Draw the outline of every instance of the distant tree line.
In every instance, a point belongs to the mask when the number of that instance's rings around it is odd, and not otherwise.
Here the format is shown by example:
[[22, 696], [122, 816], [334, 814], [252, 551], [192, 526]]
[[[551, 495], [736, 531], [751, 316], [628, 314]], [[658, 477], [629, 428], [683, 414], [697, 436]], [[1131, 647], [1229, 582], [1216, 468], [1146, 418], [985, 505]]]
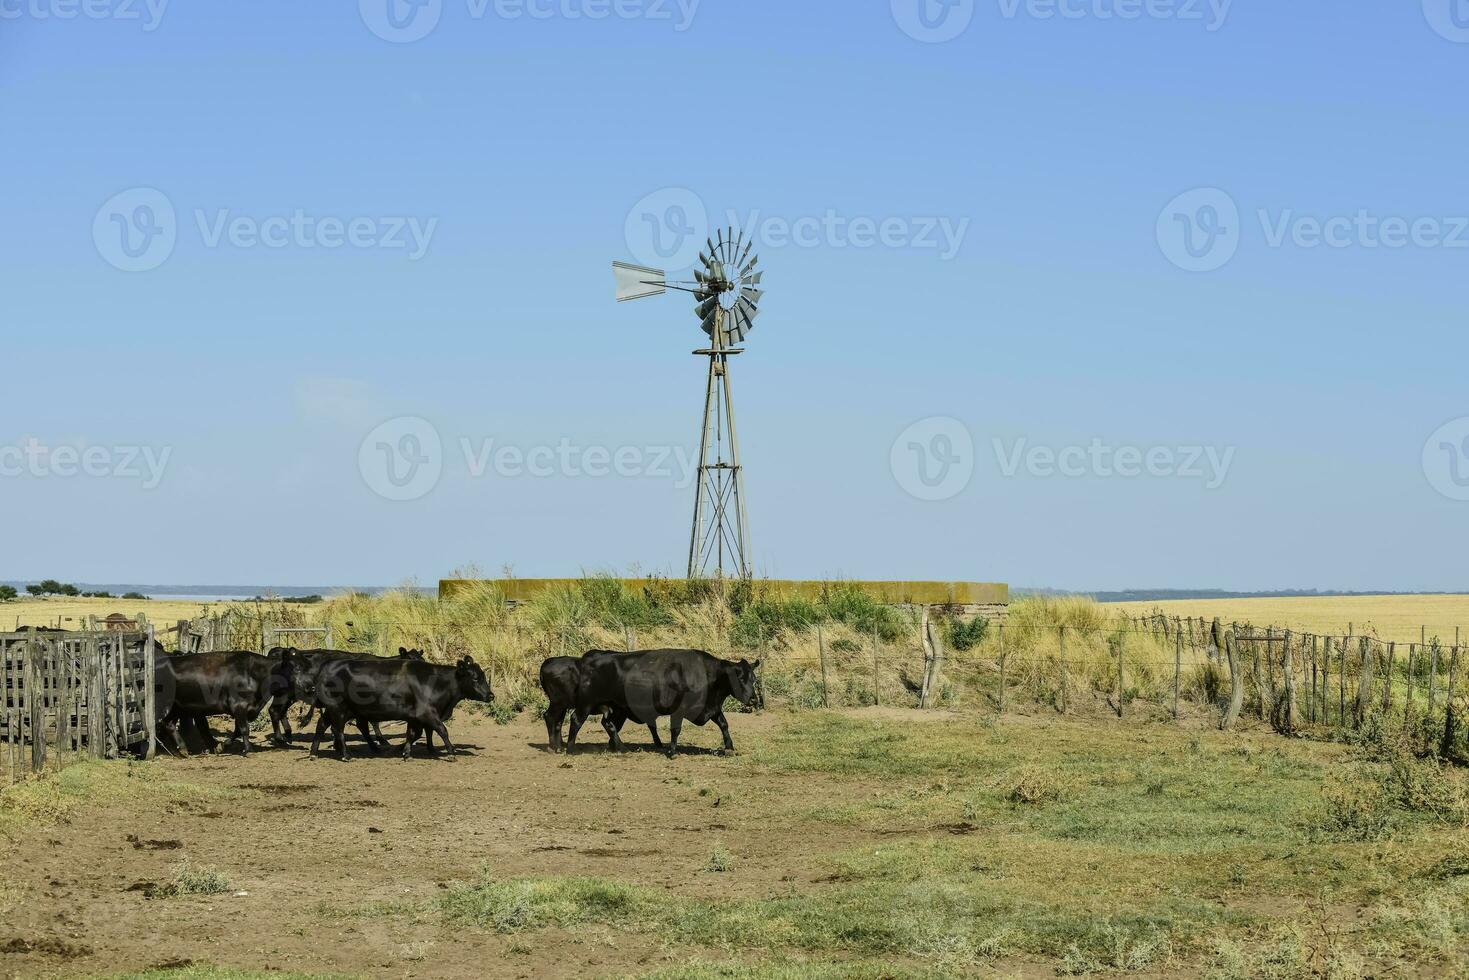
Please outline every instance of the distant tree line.
[[[119, 597], [107, 591], [81, 591], [74, 584], [60, 582], [52, 578], [24, 586], [26, 593], [34, 597], [57, 596], [114, 599]], [[0, 584], [0, 602], [7, 602], [18, 598], [18, 592], [14, 586]], [[147, 596], [134, 591], [127, 593], [119, 598], [131, 600], [146, 600]]]

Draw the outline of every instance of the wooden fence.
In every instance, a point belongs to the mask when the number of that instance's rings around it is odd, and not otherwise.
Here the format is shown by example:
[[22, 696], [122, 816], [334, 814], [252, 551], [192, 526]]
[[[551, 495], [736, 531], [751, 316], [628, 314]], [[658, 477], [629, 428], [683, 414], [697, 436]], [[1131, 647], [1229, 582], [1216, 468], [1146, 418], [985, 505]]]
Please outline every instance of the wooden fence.
[[48, 766], [59, 766], [81, 757], [115, 758], [131, 750], [150, 758], [154, 750], [155, 710], [153, 633], [151, 629], [144, 632], [30, 632], [0, 633], [0, 681], [3, 685], [3, 713], [0, 717], [0, 780], [13, 779]]
[[1150, 630], [1161, 637], [1187, 637], [1190, 642], [1202, 642], [1229, 668], [1231, 692], [1220, 726], [1230, 728], [1244, 712], [1251, 711], [1285, 735], [1309, 727], [1359, 731], [1372, 724], [1401, 730], [1424, 749], [1451, 756], [1463, 739], [1462, 670], [1460, 645], [1424, 635], [1420, 643], [1401, 643], [1358, 634], [1324, 635], [1274, 628], [1147, 615], [1132, 620], [1133, 628]]

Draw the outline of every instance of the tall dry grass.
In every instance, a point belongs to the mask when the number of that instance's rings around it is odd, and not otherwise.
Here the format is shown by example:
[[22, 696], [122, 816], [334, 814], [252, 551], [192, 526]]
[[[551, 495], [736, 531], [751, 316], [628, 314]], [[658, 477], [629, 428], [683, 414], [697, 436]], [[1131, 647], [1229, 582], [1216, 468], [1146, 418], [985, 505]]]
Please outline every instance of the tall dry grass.
[[[914, 705], [925, 665], [918, 611], [884, 606], [849, 583], [834, 583], [815, 600], [784, 598], [759, 583], [694, 583], [651, 578], [637, 590], [608, 577], [590, 576], [546, 591], [511, 609], [494, 583], [477, 583], [443, 600], [407, 588], [376, 596], [350, 595], [328, 601], [312, 613], [332, 630], [336, 647], [390, 655], [402, 647], [422, 649], [431, 661], [448, 663], [470, 654], [489, 672], [500, 702], [513, 710], [539, 706], [538, 667], [546, 656], [580, 655], [588, 649], [698, 648], [731, 659], [763, 660], [762, 679], [769, 701], [797, 706]], [[1125, 700], [1171, 698], [1174, 650], [1151, 634], [1127, 632], [1124, 616], [1085, 598], [1033, 597], [1014, 602], [1004, 623], [981, 629], [954, 615], [936, 614], [947, 661], [934, 694], [937, 704], [957, 707], [993, 705], [997, 698], [1001, 657], [1005, 665], [1007, 699], [1079, 710], [1117, 695], [1117, 650], [1122, 653]], [[1201, 650], [1185, 649], [1184, 694], [1201, 700], [1216, 696], [1219, 683]]]

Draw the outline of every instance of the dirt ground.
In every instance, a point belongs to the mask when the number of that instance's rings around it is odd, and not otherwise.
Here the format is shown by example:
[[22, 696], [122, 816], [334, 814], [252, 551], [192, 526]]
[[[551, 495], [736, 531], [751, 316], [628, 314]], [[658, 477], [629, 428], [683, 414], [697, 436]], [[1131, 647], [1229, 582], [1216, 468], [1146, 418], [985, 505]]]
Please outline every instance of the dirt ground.
[[[25, 897], [0, 923], [0, 976], [87, 976], [190, 963], [371, 976], [567, 977], [636, 974], [687, 959], [690, 951], [662, 952], [652, 940], [609, 931], [502, 936], [484, 930], [451, 930], [427, 917], [357, 915], [373, 902], [432, 900], [450, 881], [471, 879], [483, 863], [504, 875], [601, 875], [708, 897], [768, 893], [785, 883], [806, 888], [824, 874], [804, 856], [833, 847], [831, 839], [813, 847], [797, 820], [786, 826], [756, 814], [814, 805], [831, 790], [799, 776], [752, 775], [736, 761], [713, 754], [719, 731], [684, 728], [684, 745], [706, 750], [671, 761], [649, 751], [609, 756], [599, 729], [576, 757], [548, 755], [543, 723], [523, 716], [506, 727], [473, 715], [456, 719], [451, 731], [463, 753], [457, 761], [358, 754], [352, 763], [307, 758], [306, 744], [227, 755], [163, 760], [169, 778], [226, 792], [219, 798], [141, 807], [135, 803], [85, 810], [70, 822], [4, 842], [6, 885]], [[232, 890], [224, 895], [149, 898], [150, 887], [169, 878], [179, 861], [216, 868], [227, 876]], [[782, 724], [781, 712], [731, 718], [736, 742], [758, 738]], [[703, 873], [717, 843], [740, 857], [728, 874]], [[724, 805], [732, 799], [765, 801], [760, 807]], [[628, 741], [647, 743], [645, 730]]]

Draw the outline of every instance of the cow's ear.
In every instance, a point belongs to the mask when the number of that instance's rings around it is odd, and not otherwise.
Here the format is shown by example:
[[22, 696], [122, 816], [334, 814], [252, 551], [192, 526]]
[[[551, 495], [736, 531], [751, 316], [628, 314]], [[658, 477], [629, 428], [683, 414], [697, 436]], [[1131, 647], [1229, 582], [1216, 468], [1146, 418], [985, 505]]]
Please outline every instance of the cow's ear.
[[406, 656], [408, 652], [406, 648], [400, 646], [398, 653], [400, 657]]
[[758, 659], [751, 664], [750, 665], [751, 669], [754, 670], [759, 668], [762, 662], [762, 661]]

